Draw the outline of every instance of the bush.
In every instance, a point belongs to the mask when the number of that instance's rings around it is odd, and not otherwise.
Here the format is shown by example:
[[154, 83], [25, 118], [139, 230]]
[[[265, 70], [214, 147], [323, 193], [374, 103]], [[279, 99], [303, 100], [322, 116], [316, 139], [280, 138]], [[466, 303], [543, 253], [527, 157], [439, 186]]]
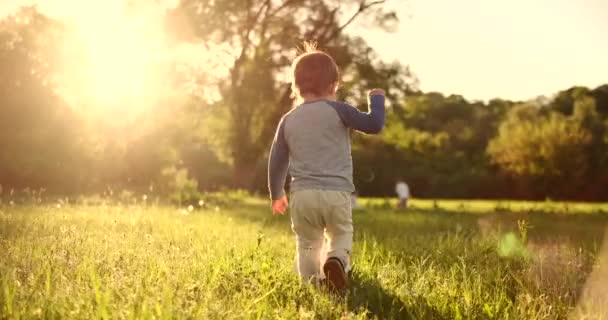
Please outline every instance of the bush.
[[181, 168], [177, 168], [174, 166], [163, 168], [161, 176], [160, 188], [162, 194], [168, 197], [170, 201], [178, 205], [195, 204], [199, 202], [201, 196], [198, 190], [198, 182], [189, 177], [187, 169]]

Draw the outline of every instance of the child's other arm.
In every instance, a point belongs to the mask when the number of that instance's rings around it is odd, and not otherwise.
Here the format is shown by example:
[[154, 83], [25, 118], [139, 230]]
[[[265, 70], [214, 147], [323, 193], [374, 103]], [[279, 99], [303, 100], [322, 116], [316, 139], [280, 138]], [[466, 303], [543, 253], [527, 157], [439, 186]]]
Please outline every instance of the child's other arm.
[[271, 148], [268, 166], [268, 184], [270, 195], [272, 200], [279, 200], [285, 195], [284, 186], [287, 174], [289, 163], [289, 153], [287, 143], [284, 134], [284, 129], [285, 117], [279, 123]]
[[385, 116], [385, 102], [384, 91], [380, 89], [375, 89], [370, 91], [368, 96], [369, 112], [365, 113], [360, 111], [356, 108], [344, 103], [335, 103], [334, 106], [340, 117], [346, 126], [365, 133], [372, 134], [376, 134], [380, 132], [384, 126]]

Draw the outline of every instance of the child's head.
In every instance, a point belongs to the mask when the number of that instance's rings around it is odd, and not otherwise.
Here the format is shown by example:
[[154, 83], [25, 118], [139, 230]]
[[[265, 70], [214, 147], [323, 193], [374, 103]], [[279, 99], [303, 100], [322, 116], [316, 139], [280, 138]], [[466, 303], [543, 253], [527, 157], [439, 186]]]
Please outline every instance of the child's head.
[[334, 94], [339, 80], [339, 70], [334, 60], [331, 56], [324, 52], [317, 50], [313, 45], [305, 44], [303, 53], [298, 56], [294, 61], [292, 65], [292, 92], [296, 98], [301, 99], [307, 95], [317, 97], [322, 97]]

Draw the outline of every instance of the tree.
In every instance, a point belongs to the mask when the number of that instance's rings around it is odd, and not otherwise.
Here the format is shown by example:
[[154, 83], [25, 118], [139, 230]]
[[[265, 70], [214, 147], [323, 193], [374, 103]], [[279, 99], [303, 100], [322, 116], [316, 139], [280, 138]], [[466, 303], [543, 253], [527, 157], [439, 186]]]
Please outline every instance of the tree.
[[498, 134], [490, 143], [488, 147], [488, 153], [491, 158], [502, 170], [526, 183], [524, 192], [530, 196], [539, 197], [547, 196], [560, 197], [571, 197], [575, 196], [577, 189], [582, 187], [587, 182], [585, 178], [589, 175], [589, 165], [590, 155], [588, 151], [592, 141], [592, 135], [590, 131], [584, 128], [580, 120], [574, 117], [567, 117], [558, 113], [552, 113], [546, 116], [541, 114], [535, 106], [522, 105], [512, 109], [500, 126]]
[[551, 110], [559, 112], [565, 115], [571, 115], [574, 110], [574, 104], [576, 100], [582, 97], [590, 95], [590, 91], [587, 87], [576, 86], [566, 90], [558, 92], [549, 105], [549, 107]]
[[82, 144], [77, 133], [78, 127], [75, 113], [56, 92], [55, 76], [60, 68], [58, 54], [64, 31], [61, 24], [42, 15], [34, 7], [27, 7], [0, 22], [0, 69], [4, 73], [0, 80], [0, 181], [9, 186], [19, 188], [46, 188], [53, 187], [59, 190], [76, 190], [83, 178], [83, 172], [78, 170], [82, 158], [80, 150]]
[[[232, 164], [236, 186], [251, 188], [256, 175], [265, 167], [263, 161], [278, 119], [292, 107], [291, 88], [284, 77], [295, 54], [295, 48], [305, 40], [315, 40], [320, 47], [328, 50], [345, 73], [356, 74], [367, 71], [363, 65], [371, 63], [373, 53], [362, 40], [347, 36], [343, 31], [356, 20], [366, 18], [373, 20], [376, 26], [390, 29], [397, 20], [395, 13], [383, 11], [384, 0], [332, 1], [328, 0], [284, 1], [280, 2], [271, 0], [259, 1], [228, 0], [224, 1], [194, 0], [182, 0], [177, 7], [169, 13], [168, 23], [180, 41], [195, 41], [224, 46], [235, 57], [228, 64], [228, 77], [217, 80], [218, 90], [222, 99], [216, 103], [213, 112], [223, 118], [224, 125], [217, 125], [225, 130], [216, 138], [220, 140], [216, 145], [225, 147], [221, 151]], [[383, 64], [377, 75], [385, 76], [395, 68]], [[396, 78], [405, 76], [394, 72], [389, 76]], [[354, 12], [348, 16], [342, 15], [350, 9]]]
[[592, 90], [591, 94], [594, 98], [596, 102], [597, 112], [603, 116], [605, 117], [608, 116], [608, 84], [604, 84]]

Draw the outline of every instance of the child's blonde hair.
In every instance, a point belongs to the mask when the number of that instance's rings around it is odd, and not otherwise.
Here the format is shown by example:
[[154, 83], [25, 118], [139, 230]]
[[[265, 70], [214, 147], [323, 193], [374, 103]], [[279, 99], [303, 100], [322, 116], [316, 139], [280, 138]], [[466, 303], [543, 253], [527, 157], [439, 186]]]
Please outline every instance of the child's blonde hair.
[[332, 85], [337, 84], [339, 77], [339, 69], [333, 58], [328, 54], [317, 49], [315, 43], [305, 42], [302, 53], [298, 55], [292, 64], [292, 93], [293, 97], [300, 99], [306, 94], [312, 94], [318, 96], [322, 96], [328, 94]]

